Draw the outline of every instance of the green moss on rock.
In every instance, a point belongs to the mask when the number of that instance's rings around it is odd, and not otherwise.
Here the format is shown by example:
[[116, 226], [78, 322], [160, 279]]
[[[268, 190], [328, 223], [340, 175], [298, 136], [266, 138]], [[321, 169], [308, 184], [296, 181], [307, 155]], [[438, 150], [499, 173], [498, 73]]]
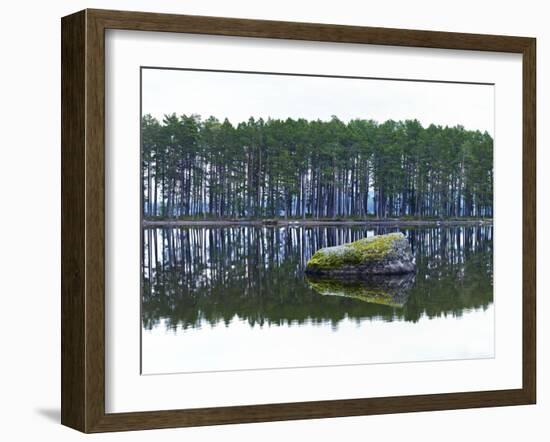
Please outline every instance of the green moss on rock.
[[361, 254], [361, 262], [368, 260], [380, 260], [386, 258], [391, 251], [393, 250], [392, 245], [394, 241], [404, 239], [404, 235], [401, 233], [391, 233], [393, 234], [382, 235], [366, 238], [347, 244], [348, 247], [353, 249]]
[[317, 269], [322, 270], [334, 269], [346, 265], [355, 266], [371, 261], [379, 261], [385, 259], [392, 251], [394, 241], [404, 239], [403, 233], [391, 233], [391, 234], [375, 236], [366, 238], [339, 246], [324, 248], [317, 251], [307, 263], [307, 268], [311, 270]]

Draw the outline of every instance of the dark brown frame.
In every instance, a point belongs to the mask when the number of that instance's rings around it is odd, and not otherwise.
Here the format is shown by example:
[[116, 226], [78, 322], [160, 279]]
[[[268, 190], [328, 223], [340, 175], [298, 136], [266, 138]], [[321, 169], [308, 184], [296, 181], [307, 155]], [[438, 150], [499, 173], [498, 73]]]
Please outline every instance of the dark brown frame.
[[[299, 419], [529, 404], [536, 402], [536, 93], [536, 42], [534, 38], [333, 25], [99, 10], [85, 10], [62, 18], [62, 305], [62, 393], [61, 420], [63, 424], [84, 432], [98, 432]], [[519, 53], [523, 55], [523, 366], [523, 386], [519, 389], [291, 403], [105, 414], [105, 306], [104, 302], [105, 198], [105, 134], [104, 33], [105, 29], [118, 29], [318, 41]]]

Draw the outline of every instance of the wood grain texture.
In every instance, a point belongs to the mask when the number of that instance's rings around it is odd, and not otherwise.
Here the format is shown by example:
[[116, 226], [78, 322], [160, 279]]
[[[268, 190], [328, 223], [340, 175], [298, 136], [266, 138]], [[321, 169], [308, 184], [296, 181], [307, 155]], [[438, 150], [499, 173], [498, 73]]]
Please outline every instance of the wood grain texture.
[[355, 43], [398, 46], [509, 52], [521, 52], [530, 39], [523, 37], [443, 32], [385, 28], [277, 21], [166, 14], [120, 11], [96, 10], [88, 10], [89, 14], [103, 23], [105, 29], [121, 29], [166, 32], [180, 32], [202, 34], [317, 41], [345, 43]]
[[105, 413], [105, 210], [105, 72], [104, 28], [101, 21], [93, 18], [93, 14], [86, 10], [87, 19], [86, 24], [86, 102], [87, 106], [86, 121], [86, 187], [85, 191], [86, 201], [86, 323], [86, 343], [87, 347], [86, 374], [87, 402], [86, 411], [86, 431], [91, 431], [103, 417]]
[[85, 38], [85, 12], [80, 12], [62, 19], [62, 53], [61, 80], [62, 124], [61, 137], [62, 145], [61, 168], [61, 232], [62, 236], [61, 289], [61, 319], [62, 323], [61, 338], [61, 374], [62, 378], [61, 419], [63, 424], [81, 430], [85, 428], [85, 409], [86, 403], [84, 374], [86, 353], [85, 340], [85, 287], [85, 238], [84, 231], [85, 199], [84, 188], [85, 166], [84, 152], [85, 148], [85, 53], [83, 49]]
[[[62, 423], [85, 432], [95, 432], [299, 419], [527, 404], [535, 403], [536, 394], [535, 308], [536, 278], [535, 134], [536, 130], [535, 73], [535, 39], [523, 37], [502, 36], [297, 23], [99, 10], [86, 10], [64, 18], [62, 26]], [[110, 414], [105, 413], [105, 106], [105, 60], [104, 35], [106, 29], [120, 29], [318, 41], [522, 53], [523, 59], [523, 385], [521, 389], [343, 400]]]
[[531, 39], [523, 50], [523, 171], [523, 275], [523, 388], [533, 404], [536, 402], [536, 39]]

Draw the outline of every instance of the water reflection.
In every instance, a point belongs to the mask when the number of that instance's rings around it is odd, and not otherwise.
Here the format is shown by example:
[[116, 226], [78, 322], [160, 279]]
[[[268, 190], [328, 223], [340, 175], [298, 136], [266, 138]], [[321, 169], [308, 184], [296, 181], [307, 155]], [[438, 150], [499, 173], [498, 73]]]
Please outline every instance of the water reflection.
[[[366, 319], [390, 321], [400, 320], [416, 322], [422, 317], [461, 316], [465, 311], [488, 307], [492, 302], [492, 240], [493, 230], [491, 226], [470, 226], [399, 229], [398, 228], [341, 226], [271, 226], [193, 226], [169, 228], [148, 228], [143, 230], [142, 271], [142, 317], [144, 329], [152, 329], [162, 321], [169, 328], [187, 328], [223, 322], [227, 324], [236, 316], [253, 327], [262, 325], [329, 324], [334, 327], [346, 317], [359, 321]], [[419, 271], [410, 278], [392, 281], [325, 281], [304, 277], [304, 267], [311, 256], [318, 248], [338, 245], [368, 236], [402, 230], [410, 241]]]
[[408, 299], [409, 293], [415, 282], [415, 273], [408, 273], [401, 275], [372, 275], [364, 278], [350, 277], [332, 277], [307, 275], [306, 280], [311, 288], [318, 293], [322, 295], [333, 296], [340, 296], [357, 299], [365, 302], [386, 305], [394, 307], [403, 307]]

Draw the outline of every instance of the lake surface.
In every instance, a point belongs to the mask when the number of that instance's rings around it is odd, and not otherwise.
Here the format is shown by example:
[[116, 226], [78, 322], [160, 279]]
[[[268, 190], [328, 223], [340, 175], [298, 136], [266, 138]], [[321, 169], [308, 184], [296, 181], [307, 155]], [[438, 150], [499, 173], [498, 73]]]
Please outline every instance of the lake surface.
[[[412, 227], [396, 228], [351, 225], [313, 226], [291, 226], [190, 226], [162, 228], [144, 228], [143, 233], [142, 282], [142, 374], [316, 366], [480, 358], [494, 357], [493, 264], [493, 226]], [[415, 275], [368, 280], [333, 280], [308, 278], [304, 273], [305, 265], [314, 252], [322, 247], [333, 246], [370, 236], [402, 230], [410, 242], [418, 267]]]

